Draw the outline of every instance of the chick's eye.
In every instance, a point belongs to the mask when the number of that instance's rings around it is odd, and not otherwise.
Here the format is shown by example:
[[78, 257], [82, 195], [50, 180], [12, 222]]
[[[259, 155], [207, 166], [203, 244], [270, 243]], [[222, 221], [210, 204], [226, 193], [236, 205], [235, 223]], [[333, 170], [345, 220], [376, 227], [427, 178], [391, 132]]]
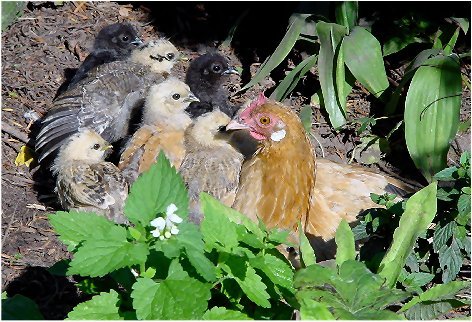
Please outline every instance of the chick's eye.
[[100, 148], [100, 144], [94, 144], [93, 147], [94, 150], [98, 150]]
[[181, 95], [180, 97], [180, 94], [176, 93], [177, 94], [173, 94], [172, 97], [175, 101], [176, 100], [180, 99]]
[[167, 53], [166, 56], [168, 60], [172, 60], [175, 56], [175, 54], [173, 53]]
[[268, 125], [271, 121], [269, 117], [265, 116], [261, 117], [259, 121], [260, 121], [260, 123], [264, 125]]
[[219, 65], [214, 65], [212, 68], [213, 71], [217, 73], [219, 73], [221, 70], [221, 66]]
[[122, 40], [125, 42], [127, 42], [129, 40], [128, 36], [122, 36]]

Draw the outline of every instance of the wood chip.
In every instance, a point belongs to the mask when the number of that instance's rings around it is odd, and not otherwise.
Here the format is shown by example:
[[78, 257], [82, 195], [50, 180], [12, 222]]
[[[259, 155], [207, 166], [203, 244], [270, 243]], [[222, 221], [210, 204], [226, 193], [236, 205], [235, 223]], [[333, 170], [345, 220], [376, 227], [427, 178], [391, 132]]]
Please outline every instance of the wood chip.
[[27, 203], [26, 208], [32, 209], [36, 209], [39, 210], [46, 211], [46, 207], [42, 205], [36, 204], [28, 204]]

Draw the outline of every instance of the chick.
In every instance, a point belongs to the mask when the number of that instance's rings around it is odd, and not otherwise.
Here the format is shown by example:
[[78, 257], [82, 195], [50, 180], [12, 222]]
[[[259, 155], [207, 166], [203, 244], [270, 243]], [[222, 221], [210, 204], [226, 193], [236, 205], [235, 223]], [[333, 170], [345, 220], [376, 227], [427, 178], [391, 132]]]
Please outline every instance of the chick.
[[128, 61], [117, 61], [101, 65], [89, 71], [88, 76], [82, 80], [75, 86], [61, 95], [54, 101], [50, 110], [43, 120], [40, 131], [36, 137], [35, 148], [39, 155], [39, 163], [58, 149], [68, 137], [76, 133], [82, 128], [89, 127], [101, 135], [109, 142], [113, 143], [127, 135], [129, 127], [129, 120], [132, 114], [141, 107], [149, 87], [164, 80], [163, 74], [169, 74], [172, 67], [180, 58], [179, 50], [165, 38], [150, 42], [134, 50]]
[[167, 157], [174, 166], [178, 169], [185, 154], [184, 141], [184, 131], [190, 125], [192, 121], [187, 111], [189, 104], [198, 100], [186, 84], [174, 77], [171, 77], [161, 83], [151, 86], [144, 107], [142, 125], [127, 143], [125, 148], [121, 156], [118, 167], [122, 170], [129, 183], [134, 182], [140, 173], [147, 170], [155, 162], [160, 150], [164, 151]]
[[62, 207], [66, 210], [92, 211], [103, 215], [107, 218], [119, 224], [128, 222], [123, 214], [124, 203], [128, 193], [128, 184], [117, 167], [111, 163], [104, 161], [107, 150], [112, 147], [98, 134], [92, 130], [85, 128], [69, 138], [61, 148], [54, 162], [52, 169], [57, 176], [55, 191]]
[[227, 59], [217, 53], [207, 53], [197, 58], [191, 62], [186, 75], [186, 82], [190, 88], [201, 101], [192, 105], [200, 107], [193, 110], [204, 112], [210, 111], [214, 108], [218, 108], [223, 112], [231, 117], [239, 107], [233, 106], [229, 103], [228, 98], [229, 94], [222, 86], [226, 76], [230, 74], [239, 74], [234, 68], [229, 66]]
[[116, 23], [107, 26], [101, 29], [95, 39], [93, 49], [91, 53], [86, 58], [78, 69], [66, 88], [70, 88], [72, 87], [81, 80], [86, 77], [89, 70], [99, 65], [119, 60], [124, 60], [128, 58], [133, 50], [143, 43], [134, 27], [128, 23]]
[[218, 199], [227, 206], [232, 206], [236, 195], [236, 191], [239, 181], [239, 175], [244, 157], [229, 142], [229, 135], [222, 131], [231, 119], [224, 113], [217, 109], [197, 118], [192, 125], [189, 126], [185, 132], [185, 143], [186, 155], [180, 167], [179, 171], [187, 186], [190, 200], [190, 207], [189, 218], [197, 224], [200, 224], [202, 217], [202, 213], [200, 209], [199, 196], [201, 192], [206, 192]]

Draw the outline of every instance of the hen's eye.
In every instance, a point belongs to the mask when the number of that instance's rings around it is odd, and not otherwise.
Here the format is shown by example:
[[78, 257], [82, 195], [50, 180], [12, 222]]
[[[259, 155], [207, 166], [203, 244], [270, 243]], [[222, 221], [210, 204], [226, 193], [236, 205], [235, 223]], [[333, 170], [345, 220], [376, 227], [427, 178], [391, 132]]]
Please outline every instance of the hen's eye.
[[93, 147], [94, 150], [98, 150], [100, 148], [100, 144], [96, 143], [98, 144], [94, 144]]
[[125, 43], [126, 42], [129, 40], [128, 36], [123, 36], [122, 39]]
[[219, 73], [221, 70], [221, 66], [219, 65], [214, 65], [212, 68], [213, 71], [217, 73]]
[[172, 60], [175, 56], [174, 53], [167, 53], [166, 56], [168, 60]]
[[261, 117], [259, 121], [260, 121], [260, 123], [264, 125], [268, 125], [271, 121], [269, 117], [265, 116]]
[[181, 95], [180, 97], [180, 94], [176, 93], [177, 94], [173, 94], [172, 97], [175, 101], [176, 100], [180, 99]]

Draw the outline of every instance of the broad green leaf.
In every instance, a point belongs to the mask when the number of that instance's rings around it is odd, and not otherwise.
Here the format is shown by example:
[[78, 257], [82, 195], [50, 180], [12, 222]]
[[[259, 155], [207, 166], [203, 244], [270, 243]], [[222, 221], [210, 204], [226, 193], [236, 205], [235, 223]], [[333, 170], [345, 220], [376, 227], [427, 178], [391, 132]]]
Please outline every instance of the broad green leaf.
[[429, 59], [440, 54], [441, 51], [438, 49], [427, 49], [419, 53], [405, 70], [405, 72], [400, 83], [396, 88], [386, 106], [385, 111], [387, 115], [393, 114], [396, 110], [398, 102], [405, 86], [411, 79], [414, 75], [417, 69], [425, 63]]
[[429, 301], [418, 303], [408, 310], [405, 313], [406, 318], [410, 320], [432, 320], [436, 319], [440, 316], [456, 308], [470, 304], [454, 299], [446, 299], [441, 301]]
[[[1, 316], [2, 320], [44, 320], [44, 318], [35, 302], [29, 298], [19, 294], [17, 294], [12, 297], [4, 299], [2, 298]], [[2, 295], [3, 298], [3, 292]]]
[[136, 311], [136, 315], [139, 320], [195, 320], [202, 319], [204, 312], [208, 306], [208, 301], [211, 296], [210, 291], [211, 285], [202, 283], [194, 279], [190, 278], [179, 280], [165, 280], [159, 283], [154, 282], [151, 278], [139, 278], [133, 286], [133, 290], [131, 294], [133, 301], [133, 307]]
[[131, 187], [130, 192], [125, 205], [125, 215], [129, 218], [132, 223], [140, 223], [145, 226], [149, 226], [150, 222], [157, 217], [157, 213], [164, 213], [169, 205], [173, 203], [177, 206], [176, 214], [185, 219], [188, 214], [188, 197], [184, 182], [175, 169], [170, 163], [161, 150], [156, 163], [154, 163], [149, 170], [141, 174]]
[[447, 243], [452, 236], [456, 226], [457, 226], [455, 222], [454, 221], [450, 221], [445, 225], [443, 227], [437, 226], [434, 232], [433, 237], [433, 248], [434, 252], [438, 253], [441, 248]]
[[401, 308], [398, 312], [404, 312], [411, 308], [415, 305], [422, 302], [433, 301], [438, 301], [444, 299], [453, 299], [456, 294], [462, 290], [466, 288], [470, 288], [470, 282], [466, 281], [454, 281], [444, 284], [439, 284], [434, 286], [423, 293], [419, 295], [414, 297]]
[[180, 231], [177, 237], [178, 240], [185, 250], [185, 251], [190, 262], [197, 272], [199, 274], [208, 281], [216, 281], [216, 274], [215, 267], [211, 261], [204, 255], [204, 243], [202, 239], [202, 234], [198, 230], [196, 226], [190, 223], [182, 223], [179, 227]]
[[464, 18], [462, 18], [452, 17], [451, 19], [456, 22], [457, 22], [461, 29], [463, 30], [464, 34], [467, 34], [469, 26], [469, 20]]
[[1, 4], [1, 30], [4, 31], [12, 24], [18, 19], [18, 17], [22, 15], [27, 3], [24, 1], [2, 1]]
[[202, 193], [200, 196], [200, 201], [202, 209], [203, 209], [204, 217], [200, 228], [205, 242], [208, 246], [219, 249], [221, 248], [229, 252], [238, 245], [238, 236], [236, 231], [237, 227], [236, 224], [231, 222], [225, 215], [226, 208], [223, 204], [208, 194]]
[[271, 73], [270, 72], [278, 66], [287, 56], [292, 49], [299, 37], [302, 29], [305, 24], [306, 24], [305, 20], [310, 15], [306, 14], [295, 13], [291, 16], [289, 25], [285, 35], [278, 46], [272, 54], [262, 65], [257, 74], [253, 77], [249, 83], [242, 87], [240, 91], [247, 89], [258, 83]]
[[89, 240], [85, 241], [75, 254], [70, 264], [68, 274], [77, 274], [83, 276], [92, 276], [90, 277], [102, 276], [120, 268], [140, 264], [145, 262], [149, 251], [147, 245], [129, 242], [125, 239], [119, 240], [107, 239]]
[[389, 85], [384, 65], [380, 44], [374, 36], [362, 27], [355, 27], [349, 35], [345, 37], [343, 47], [344, 45], [344, 50], [345, 62], [349, 69], [356, 79], [370, 91], [374, 95], [379, 98]]
[[73, 250], [79, 243], [85, 240], [90, 239], [102, 238], [108, 235], [110, 230], [119, 229], [115, 224], [104, 217], [94, 213], [73, 211], [69, 212], [58, 211], [54, 214], [50, 214], [48, 218], [56, 233], [59, 234], [59, 239], [68, 246], [69, 250]]
[[358, 1], [343, 1], [336, 4], [335, 11], [336, 23], [347, 27], [348, 32], [352, 30], [357, 23], [358, 15]]
[[407, 258], [414, 246], [417, 238], [422, 232], [426, 230], [432, 221], [437, 211], [437, 202], [436, 197], [437, 187], [437, 183], [435, 182], [417, 192], [409, 198], [406, 204], [405, 211], [401, 217], [398, 228], [395, 229], [392, 243], [380, 264], [378, 274], [387, 279], [387, 285], [394, 287], [401, 270], [404, 266]]
[[347, 221], [343, 219], [339, 225], [336, 231], [335, 240], [337, 247], [336, 259], [336, 263], [339, 267], [345, 260], [354, 260], [356, 256], [356, 253], [353, 233]]
[[[319, 80], [321, 85], [322, 93], [325, 107], [328, 113], [330, 121], [335, 129], [339, 129], [346, 121], [345, 91], [339, 91], [340, 83], [344, 88], [344, 74], [339, 70], [344, 69], [344, 62], [340, 67], [338, 59], [339, 57], [343, 58], [343, 55], [339, 55], [339, 48], [343, 38], [347, 32], [346, 28], [337, 24], [327, 23], [321, 21], [316, 24], [316, 28], [320, 43], [320, 51], [318, 61]], [[335, 78], [342, 73], [343, 79]], [[341, 105], [342, 101], [345, 105]]]
[[409, 45], [413, 43], [422, 43], [425, 41], [424, 40], [412, 34], [405, 34], [407, 33], [396, 36], [395, 36], [387, 40], [384, 44], [382, 48], [383, 52], [383, 56], [385, 57], [394, 53], [398, 52], [403, 49]]
[[427, 180], [431, 181], [434, 174], [446, 167], [446, 159], [450, 144], [456, 133], [458, 128], [462, 89], [461, 85], [460, 66], [453, 56], [444, 57], [442, 56], [429, 59], [426, 64], [418, 69], [413, 78], [408, 91], [405, 104], [405, 135], [408, 151], [415, 164], [421, 171]]
[[313, 117], [312, 112], [312, 108], [310, 105], [306, 105], [302, 107], [300, 111], [300, 119], [302, 123], [306, 133], [311, 134], [312, 130]]
[[436, 180], [445, 181], [452, 181], [457, 179], [458, 178], [454, 178], [454, 174], [457, 172], [457, 168], [455, 167], [450, 167], [442, 170], [435, 174], [434, 177]]
[[202, 319], [205, 320], [252, 320], [247, 315], [242, 312], [238, 311], [230, 310], [224, 307], [213, 307], [212, 309], [205, 312]]
[[300, 80], [316, 63], [318, 57], [315, 53], [315, 55], [310, 56], [305, 59], [286, 75], [284, 79], [279, 84], [274, 91], [270, 96], [270, 98], [275, 100], [280, 101], [284, 100], [292, 91], [296, 86]]
[[258, 305], [267, 308], [271, 307], [270, 303], [268, 300], [271, 296], [266, 292], [267, 286], [263, 283], [261, 278], [245, 259], [241, 257], [230, 254], [224, 264], [220, 264], [221, 268], [231, 277], [235, 279], [238, 284], [249, 299]]
[[301, 320], [335, 320], [334, 316], [330, 312], [325, 304], [315, 301], [311, 299], [305, 298], [300, 301], [300, 312]]
[[112, 289], [109, 293], [103, 292], [98, 295], [94, 296], [91, 300], [78, 304], [68, 315], [68, 320], [120, 320], [124, 319], [120, 317], [118, 304], [119, 300], [119, 296], [117, 292]]
[[298, 226], [300, 245], [300, 253], [301, 260], [304, 266], [307, 267], [316, 263], [316, 258], [314, 250], [311, 245], [301, 226], [301, 223], [299, 223]]
[[384, 310], [380, 311], [374, 311], [362, 312], [355, 314], [356, 319], [359, 320], [407, 320], [401, 315], [400, 315], [388, 310]]
[[267, 254], [250, 259], [250, 265], [255, 268], [259, 269], [265, 273], [270, 279], [274, 284], [278, 285], [287, 289], [288, 290], [292, 290], [293, 279], [294, 273], [292, 269], [287, 262], [273, 255], [266, 253]]
[[444, 53], [445, 56], [449, 55], [452, 53], [458, 37], [459, 35], [460, 28], [457, 28], [449, 41], [444, 47], [443, 49]]
[[444, 245], [439, 251], [439, 264], [443, 271], [442, 278], [443, 283], [449, 282], [455, 279], [462, 265], [463, 259], [460, 249], [455, 238], [454, 237], [450, 246]]

